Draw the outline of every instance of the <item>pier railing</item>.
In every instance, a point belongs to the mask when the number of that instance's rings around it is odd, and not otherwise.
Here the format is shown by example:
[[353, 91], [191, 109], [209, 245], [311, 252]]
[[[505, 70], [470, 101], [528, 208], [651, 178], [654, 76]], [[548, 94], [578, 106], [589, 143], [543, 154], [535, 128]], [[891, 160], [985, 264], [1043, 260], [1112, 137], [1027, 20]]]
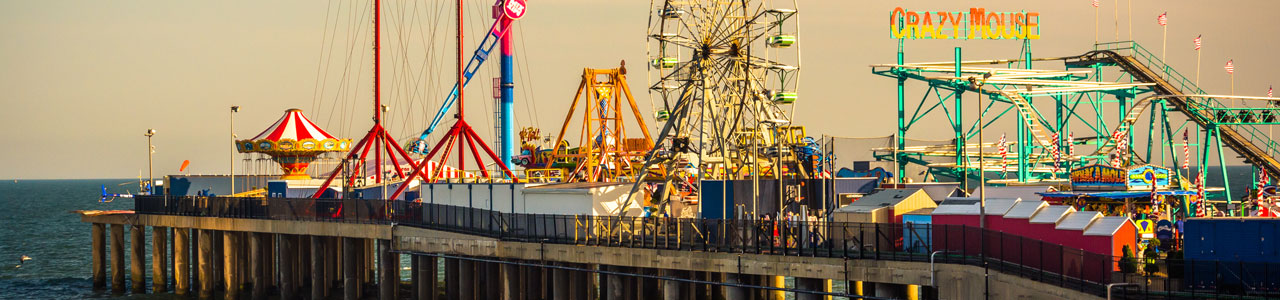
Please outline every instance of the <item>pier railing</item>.
[[1139, 290], [1129, 287], [1123, 291], [1143, 297], [1155, 295], [1172, 299], [1228, 294], [1239, 295], [1278, 295], [1280, 288], [1272, 284], [1280, 275], [1280, 265], [1271, 264], [1167, 259], [1138, 261], [1066, 247], [1056, 243], [995, 231], [959, 225], [854, 223], [792, 220], [742, 220], [505, 213], [484, 209], [425, 203], [360, 199], [315, 199], [137, 196], [134, 209], [140, 214], [384, 224], [394, 224], [462, 233], [512, 241], [673, 250], [877, 260], [928, 262], [936, 251], [936, 262], [974, 265], [1061, 287], [1103, 296], [1109, 283], [1141, 283]]

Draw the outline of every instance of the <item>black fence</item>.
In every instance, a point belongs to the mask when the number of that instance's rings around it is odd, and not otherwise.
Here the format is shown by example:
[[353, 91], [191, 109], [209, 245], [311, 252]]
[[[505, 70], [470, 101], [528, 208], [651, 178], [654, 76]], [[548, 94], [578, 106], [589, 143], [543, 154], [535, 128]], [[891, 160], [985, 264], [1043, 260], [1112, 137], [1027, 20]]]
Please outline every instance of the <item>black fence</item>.
[[859, 259], [928, 262], [933, 254], [937, 262], [985, 266], [992, 270], [1095, 295], [1106, 295], [1107, 284], [1116, 284], [1112, 294], [1121, 299], [1181, 299], [1230, 296], [1249, 297], [1280, 296], [1280, 264], [1205, 261], [1186, 261], [1179, 259], [1136, 260], [1089, 252], [1035, 239], [962, 225], [933, 225], [751, 220], [656, 218], [504, 213], [483, 209], [413, 202], [354, 199], [322, 199], [138, 196], [135, 200], [136, 213], [190, 216], [383, 224], [395, 224], [463, 233], [515, 241], [677, 250]]

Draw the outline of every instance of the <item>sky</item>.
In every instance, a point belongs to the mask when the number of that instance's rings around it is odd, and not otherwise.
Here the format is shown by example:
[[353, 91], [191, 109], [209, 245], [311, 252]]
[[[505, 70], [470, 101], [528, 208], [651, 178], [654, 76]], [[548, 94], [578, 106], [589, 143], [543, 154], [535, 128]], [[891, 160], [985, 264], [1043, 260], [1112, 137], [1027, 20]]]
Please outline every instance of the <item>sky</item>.
[[[240, 105], [235, 132], [243, 139], [258, 133], [289, 108], [301, 108], [322, 127], [342, 137], [357, 139], [368, 129], [372, 92], [367, 1], [225, 1], [203, 2], [145, 1], [0, 1], [0, 139], [9, 146], [0, 148], [0, 178], [132, 178], [147, 169], [145, 130], [156, 128], [154, 161], [156, 174], [175, 173], [183, 160], [191, 160], [191, 174], [227, 173], [230, 150], [229, 106]], [[871, 74], [869, 64], [893, 63], [897, 42], [888, 36], [887, 15], [895, 6], [918, 11], [960, 11], [979, 6], [991, 11], [1040, 11], [1043, 38], [1031, 43], [1036, 57], [1079, 55], [1092, 48], [1095, 12], [1088, 1], [797, 1], [801, 98], [794, 107], [795, 120], [813, 135], [869, 137], [893, 134], [894, 80]], [[612, 68], [626, 59], [632, 87], [643, 115], [652, 115], [643, 65], [647, 59], [650, 1], [530, 0], [528, 14], [517, 22], [517, 125], [541, 127], [544, 134], [558, 130], [584, 68]], [[1168, 11], [1167, 61], [1184, 74], [1194, 74], [1196, 59], [1191, 40], [1203, 33], [1201, 86], [1212, 93], [1229, 93], [1231, 82], [1222, 67], [1229, 58], [1236, 62], [1236, 94], [1263, 95], [1277, 79], [1280, 61], [1270, 56], [1280, 33], [1280, 22], [1272, 16], [1280, 1], [1171, 1], [1133, 0], [1132, 9], [1133, 39], [1155, 52], [1161, 49], [1162, 33], [1155, 16]], [[391, 108], [386, 125], [398, 137], [412, 137], [423, 129], [453, 80], [453, 4], [439, 1], [385, 1], [383, 97]], [[966, 59], [1013, 58], [1022, 50], [1020, 41], [915, 40], [905, 42], [906, 61], [949, 61], [955, 47], [963, 47]], [[492, 137], [491, 61], [468, 89], [468, 118], [481, 136]], [[1121, 40], [1129, 40], [1129, 1], [1102, 0], [1097, 30], [1102, 41], [1114, 41], [1118, 21]], [[473, 49], [490, 21], [481, 17], [490, 1], [468, 1], [467, 49]], [[930, 119], [908, 135], [920, 139], [946, 139], [945, 121]], [[924, 86], [908, 84], [908, 99], [922, 97]]]

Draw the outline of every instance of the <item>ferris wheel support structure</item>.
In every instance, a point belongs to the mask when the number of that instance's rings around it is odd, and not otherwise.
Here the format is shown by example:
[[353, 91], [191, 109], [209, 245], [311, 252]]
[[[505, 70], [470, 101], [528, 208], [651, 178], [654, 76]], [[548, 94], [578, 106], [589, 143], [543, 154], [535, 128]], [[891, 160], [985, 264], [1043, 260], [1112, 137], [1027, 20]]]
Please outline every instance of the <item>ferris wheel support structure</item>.
[[[783, 173], [784, 158], [790, 147], [786, 144], [792, 131], [789, 109], [797, 99], [798, 51], [793, 48], [796, 41], [794, 22], [787, 22], [797, 14], [794, 8], [768, 7], [763, 1], [665, 1], [651, 6], [650, 43], [658, 49], [650, 64], [651, 78], [650, 95], [661, 99], [660, 110], [654, 113], [657, 121], [664, 124], [652, 151], [646, 157], [645, 170], [659, 165], [661, 178], [649, 178], [662, 184], [660, 194], [655, 195], [657, 210], [664, 213], [677, 190], [683, 202], [696, 203], [702, 180], [758, 179], [763, 175], [779, 178], [798, 175]], [[645, 184], [645, 173], [636, 174], [632, 195]]]

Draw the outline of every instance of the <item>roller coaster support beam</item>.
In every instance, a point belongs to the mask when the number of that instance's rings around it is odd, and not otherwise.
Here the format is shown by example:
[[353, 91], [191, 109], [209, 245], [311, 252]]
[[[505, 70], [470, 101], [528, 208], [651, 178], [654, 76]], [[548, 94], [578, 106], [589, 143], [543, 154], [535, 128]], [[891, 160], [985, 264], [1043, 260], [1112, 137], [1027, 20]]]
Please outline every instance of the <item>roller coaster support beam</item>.
[[[905, 171], [906, 162], [901, 159], [897, 150], [905, 148], [905, 135], [906, 131], [905, 118], [905, 105], [904, 84], [907, 78], [902, 73], [898, 73], [897, 82], [897, 131], [895, 137], [895, 148], [893, 160], [896, 168], [894, 176], [895, 183], [899, 183], [903, 182]], [[904, 64], [904, 39], [898, 39], [898, 50], [896, 54], [896, 60], [898, 65]]]
[[[1235, 210], [1231, 209], [1233, 201], [1228, 177], [1226, 171], [1225, 157], [1223, 151], [1219, 125], [1215, 124], [1211, 124], [1205, 128], [1206, 131], [1201, 153], [1200, 172], [1207, 172], [1206, 168], [1209, 160], [1207, 153], [1209, 153], [1210, 144], [1213, 144], [1218, 156], [1220, 171], [1222, 175], [1224, 190], [1224, 194], [1227, 202], [1228, 212], [1228, 216], [1235, 216]], [[1205, 178], [1209, 177], [1206, 174]]]
[[[962, 95], [965, 90], [962, 86], [955, 89], [953, 128], [955, 134], [956, 154], [955, 161], [957, 166], [961, 166], [957, 170], [962, 181], [962, 185], [965, 191], [969, 190], [968, 183], [969, 179], [968, 168], [966, 162], [967, 157], [966, 148], [967, 144], [965, 131], [962, 124], [963, 106]], [[960, 47], [956, 47], [954, 51], [954, 76], [958, 78], [962, 77], [962, 51]], [[958, 79], [955, 84], [959, 85], [968, 84]]]
[[[1029, 130], [1027, 127], [1024, 114], [1019, 113], [1018, 116], [1017, 144], [1018, 148], [1017, 155], [1017, 177], [1020, 182], [1026, 182], [1030, 179], [1030, 174], [1026, 157], [1032, 152], [1035, 144], [1028, 136]], [[1029, 70], [1032, 69], [1031, 54], [1029, 40], [1024, 40], [1024, 44], [1025, 68]], [[1032, 98], [1028, 97], [1024, 97], [1027, 101], [1028, 105], [1031, 105]]]

